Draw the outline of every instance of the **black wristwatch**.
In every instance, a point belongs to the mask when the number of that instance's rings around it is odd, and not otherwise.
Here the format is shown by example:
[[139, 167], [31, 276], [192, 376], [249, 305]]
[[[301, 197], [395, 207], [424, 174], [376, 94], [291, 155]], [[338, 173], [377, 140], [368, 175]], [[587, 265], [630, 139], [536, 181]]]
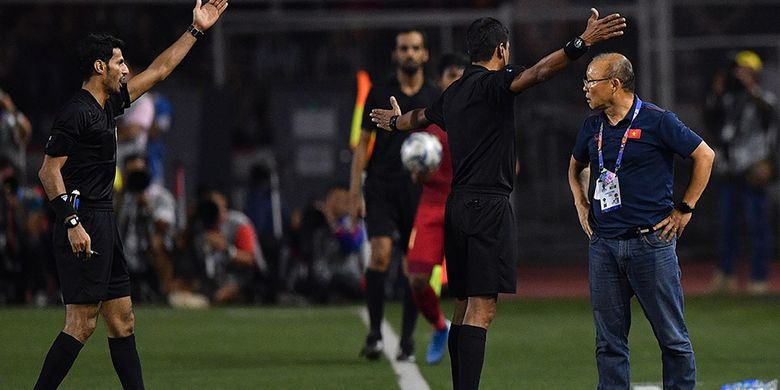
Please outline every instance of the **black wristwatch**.
[[578, 36], [573, 39], [573, 44], [576, 49], [581, 49], [585, 48], [587, 51], [587, 46], [585, 46], [585, 42], [583, 41], [581, 37]]
[[687, 214], [693, 213], [695, 209], [690, 206], [686, 202], [682, 201], [678, 206], [677, 209], [680, 213]]
[[205, 32], [198, 30], [192, 23], [187, 29], [187, 30], [191, 35], [197, 39], [201, 38], [201, 37], [205, 36]]
[[565, 44], [564, 49], [565, 55], [572, 61], [576, 60], [586, 53], [588, 52], [589, 48], [584, 41], [580, 36], [577, 36]]
[[65, 220], [65, 226], [69, 229], [73, 228], [79, 225], [80, 221], [77, 215], [73, 215]]
[[397, 121], [399, 117], [399, 115], [392, 115], [389, 121], [389, 128], [394, 131], [398, 131], [397, 125]]

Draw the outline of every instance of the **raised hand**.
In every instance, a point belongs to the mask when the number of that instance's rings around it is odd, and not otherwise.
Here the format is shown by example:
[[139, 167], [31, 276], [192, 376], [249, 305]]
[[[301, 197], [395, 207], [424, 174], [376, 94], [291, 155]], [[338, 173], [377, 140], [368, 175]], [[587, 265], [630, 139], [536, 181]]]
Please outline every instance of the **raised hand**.
[[584, 42], [586, 46], [591, 46], [602, 41], [623, 35], [623, 31], [627, 25], [626, 20], [617, 13], [612, 14], [600, 19], [598, 11], [594, 8], [591, 8], [591, 14], [587, 22], [587, 26], [585, 30], [580, 36]]
[[390, 102], [392, 109], [389, 110], [385, 109], [373, 109], [370, 114], [372, 122], [376, 124], [376, 126], [380, 128], [388, 131], [392, 131], [390, 124], [390, 119], [394, 116], [398, 116], [403, 115], [395, 97], [391, 95]]
[[225, 11], [228, 5], [228, 0], [209, 0], [206, 4], [202, 4], [201, 0], [196, 0], [196, 4], [193, 10], [193, 24], [199, 31], [204, 32], [210, 28], [219, 18], [221, 14]]

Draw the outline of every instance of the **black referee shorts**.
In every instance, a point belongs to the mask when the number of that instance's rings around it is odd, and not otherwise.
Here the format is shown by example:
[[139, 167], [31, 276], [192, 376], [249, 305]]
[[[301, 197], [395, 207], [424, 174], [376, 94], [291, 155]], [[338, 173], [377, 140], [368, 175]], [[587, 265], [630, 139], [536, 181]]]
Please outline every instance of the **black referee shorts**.
[[92, 250], [99, 253], [87, 260], [83, 253], [78, 256], [73, 254], [67, 234], [67, 228], [62, 224], [54, 224], [54, 250], [64, 304], [91, 304], [131, 295], [130, 279], [111, 201], [82, 201], [78, 213], [82, 225], [90, 237]]
[[472, 296], [487, 296], [502, 293], [515, 293], [517, 277], [516, 261], [517, 255], [517, 240], [514, 214], [507, 194], [500, 191], [467, 191], [454, 189], [447, 201], [445, 215], [445, 250], [449, 288], [452, 295], [459, 299], [465, 299]]
[[421, 188], [408, 180], [395, 180], [384, 182], [367, 182], [364, 188], [364, 195], [366, 210], [365, 221], [369, 238], [385, 236], [396, 238], [402, 243], [402, 248], [406, 251], [413, 224], [421, 192]]

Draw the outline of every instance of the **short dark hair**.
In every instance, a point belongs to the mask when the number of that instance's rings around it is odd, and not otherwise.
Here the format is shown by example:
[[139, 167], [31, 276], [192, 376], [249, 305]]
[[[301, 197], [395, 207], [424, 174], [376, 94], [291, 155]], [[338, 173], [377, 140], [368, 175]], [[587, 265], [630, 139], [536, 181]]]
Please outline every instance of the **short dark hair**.
[[113, 55], [113, 49], [117, 48], [121, 49], [125, 46], [122, 40], [108, 34], [98, 33], [91, 33], [80, 42], [78, 47], [79, 63], [79, 67], [83, 80], [87, 80], [91, 77], [93, 70], [93, 65], [96, 60], [101, 60], [105, 62], [109, 61]]
[[485, 17], [476, 20], [468, 27], [466, 42], [467, 51], [470, 58], [471, 62], [478, 62], [487, 61], [491, 59], [496, 48], [499, 44], [508, 42], [509, 36], [509, 31], [501, 22], [496, 19], [489, 17]]
[[626, 57], [618, 53], [610, 52], [600, 54], [594, 57], [593, 61], [598, 60], [605, 60], [609, 61], [609, 65], [604, 76], [603, 77], [617, 78], [622, 82], [624, 91], [633, 92], [635, 91], [635, 77], [632, 64]]
[[[413, 28], [409, 29], [407, 29], [398, 31], [395, 36], [395, 40], [400, 35], [404, 34], [417, 33], [421, 35], [423, 43], [423, 47], [427, 47], [427, 34], [423, 31], [419, 29]], [[395, 46], [394, 49], [395, 51]]]
[[440, 75], [446, 70], [451, 67], [466, 68], [470, 63], [469, 59], [465, 55], [458, 53], [447, 53], [442, 56], [439, 62], [437, 70], [439, 75]]

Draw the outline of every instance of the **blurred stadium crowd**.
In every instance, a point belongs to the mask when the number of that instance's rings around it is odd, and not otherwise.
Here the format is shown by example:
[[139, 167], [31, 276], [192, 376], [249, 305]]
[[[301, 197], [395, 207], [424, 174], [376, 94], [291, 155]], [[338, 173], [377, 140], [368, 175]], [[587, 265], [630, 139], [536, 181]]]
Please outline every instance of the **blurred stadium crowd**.
[[[132, 300], [198, 307], [229, 302], [276, 302], [290, 293], [315, 303], [358, 298], [366, 251], [365, 232], [349, 226], [346, 182], [349, 168], [348, 123], [354, 96], [354, 73], [362, 68], [379, 77], [390, 72], [393, 28], [354, 31], [346, 28], [327, 32], [266, 32], [231, 36], [225, 84], [220, 87], [214, 80], [210, 46], [198, 47], [169, 81], [137, 102], [121, 119], [115, 206], [134, 283]], [[109, 31], [127, 41], [125, 55], [131, 67], [140, 70], [189, 24], [179, 5], [166, 2], [137, 5], [99, 1], [73, 4], [15, 2], [0, 5], [0, 22], [5, 28], [0, 40], [0, 125], [0, 304], [54, 304], [59, 300], [55, 265], [51, 254], [50, 215], [36, 174], [54, 114], [78, 85], [74, 44], [89, 31]], [[518, 101], [518, 122], [526, 123], [518, 134], [521, 156], [517, 190], [514, 199], [520, 223], [521, 255], [533, 263], [582, 262], [584, 245], [562, 243], [552, 252], [548, 245], [567, 236], [580, 237], [569, 194], [565, 189], [565, 165], [580, 121], [587, 113], [579, 86], [583, 63]], [[721, 153], [734, 145], [735, 135], [722, 133], [732, 113], [713, 111], [715, 100], [748, 85], [733, 73], [737, 51], [751, 48], [757, 56], [745, 66], [756, 71], [756, 84], [777, 96], [780, 47], [735, 45], [730, 48], [709, 46], [675, 54], [675, 111]], [[763, 250], [770, 262], [777, 258], [778, 187], [775, 107], [759, 117], [761, 135], [741, 153], [751, 155], [756, 142], [766, 148], [759, 158], [738, 168], [724, 166], [715, 181], [735, 191], [746, 183], [765, 195], [761, 210], [737, 222], [718, 203], [718, 197], [732, 196], [712, 189], [703, 200], [684, 246], [693, 259], [717, 261], [720, 222], [752, 228], [732, 236], [765, 240], [754, 252]], [[717, 3], [709, 6], [706, 1], [676, 10], [673, 26], [675, 36], [780, 36], [775, 16], [780, 8], [776, 2]], [[231, 11], [291, 12], [304, 11], [385, 11], [399, 8], [423, 12], [442, 8], [492, 11], [503, 2], [496, 0], [364, 1], [236, 2]], [[298, 154], [301, 142], [288, 138], [293, 124], [278, 117], [298, 115], [283, 106], [296, 105], [313, 112], [332, 103], [336, 133], [328, 136], [327, 160], [314, 170], [289, 156]], [[512, 25], [516, 62], [529, 64], [571, 35], [567, 23], [519, 22]], [[636, 58], [639, 36], [630, 34], [606, 48]], [[446, 34], [431, 28], [429, 43], [432, 58], [445, 51]], [[750, 167], [759, 160], [765, 170], [757, 187]], [[729, 269], [722, 269], [721, 288], [734, 289]], [[455, 25], [452, 35], [456, 51], [464, 29]], [[211, 118], [204, 118], [203, 107], [218, 106]], [[740, 241], [726, 249], [735, 258]], [[540, 7], [532, 1], [519, 1], [518, 6]], [[752, 222], [763, 216], [765, 226], [756, 228]], [[557, 6], [572, 6], [575, 1], [556, 1]], [[601, 6], [606, 9], [622, 3], [609, 1]]]

